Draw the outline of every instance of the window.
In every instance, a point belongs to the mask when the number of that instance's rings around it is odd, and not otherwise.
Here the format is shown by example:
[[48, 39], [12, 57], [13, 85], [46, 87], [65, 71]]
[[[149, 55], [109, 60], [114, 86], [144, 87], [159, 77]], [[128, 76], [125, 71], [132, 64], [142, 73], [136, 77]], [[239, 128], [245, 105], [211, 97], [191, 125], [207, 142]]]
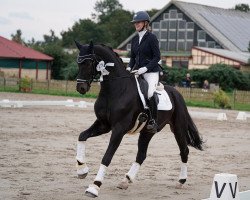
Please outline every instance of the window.
[[199, 47], [207, 47], [206, 44], [208, 43], [201, 41], [199, 41], [198, 44]]
[[169, 22], [169, 29], [176, 29], [177, 27], [177, 20], [173, 20]]
[[131, 51], [131, 44], [127, 44], [126, 49], [128, 50], [126, 51]]
[[187, 31], [187, 38], [185, 39], [189, 40], [193, 40], [194, 36], [194, 31]]
[[177, 46], [177, 51], [185, 51], [185, 42], [183, 41], [178, 41]]
[[154, 36], [158, 37], [156, 38], [159, 39], [159, 33], [161, 33], [157, 30], [158, 31], [154, 30], [151, 32], [156, 35]]
[[186, 21], [184, 20], [179, 20], [178, 23], [178, 29], [185, 29], [186, 27]]
[[187, 30], [188, 29], [192, 29], [193, 31], [194, 27], [194, 23], [192, 22], [187, 22], [186, 25]]
[[184, 68], [188, 69], [188, 63], [189, 65], [188, 59], [186, 60], [173, 60], [172, 63], [172, 67]]
[[178, 19], [183, 19], [183, 14], [182, 13], [178, 13]]
[[193, 41], [187, 41], [186, 44], [186, 51], [191, 51], [191, 50], [193, 46]]
[[175, 40], [176, 40], [176, 31], [169, 31], [169, 39], [172, 40], [170, 39]]
[[169, 13], [164, 13], [163, 18], [164, 19], [169, 19]]
[[177, 39], [180, 40], [185, 40], [186, 34], [186, 32], [184, 31], [178, 31], [177, 34]]
[[160, 27], [160, 23], [158, 22], [153, 22], [152, 24], [152, 28], [155, 29], [159, 29]]
[[215, 46], [215, 42], [213, 41], [208, 41], [207, 43], [207, 47], [210, 48], [214, 48]]
[[166, 39], [167, 41], [168, 37], [168, 31], [161, 31], [161, 39]]
[[177, 10], [171, 10], [169, 11], [170, 19], [177, 19]]
[[205, 42], [206, 38], [206, 32], [202, 30], [198, 30], [200, 31], [197, 31], [197, 40], [204, 40]]
[[160, 25], [161, 29], [168, 29], [168, 27], [169, 21], [167, 20], [161, 20]]
[[160, 44], [160, 49], [166, 51], [167, 49], [167, 41], [161, 41]]
[[169, 42], [168, 46], [169, 44], [168, 50], [171, 51], [176, 51], [176, 41], [169, 41]]

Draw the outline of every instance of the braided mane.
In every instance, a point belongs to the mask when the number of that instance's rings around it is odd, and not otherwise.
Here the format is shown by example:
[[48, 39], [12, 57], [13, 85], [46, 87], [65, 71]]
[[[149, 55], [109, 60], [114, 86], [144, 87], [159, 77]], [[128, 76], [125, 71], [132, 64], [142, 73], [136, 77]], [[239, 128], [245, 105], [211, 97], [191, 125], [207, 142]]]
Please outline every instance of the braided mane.
[[117, 60], [119, 63], [120, 61], [120, 64], [124, 65], [123, 61], [118, 54], [118, 53], [115, 52], [112, 47], [108, 46], [104, 44], [100, 44], [100, 46], [102, 46], [104, 48], [109, 50], [110, 56], [111, 56]]

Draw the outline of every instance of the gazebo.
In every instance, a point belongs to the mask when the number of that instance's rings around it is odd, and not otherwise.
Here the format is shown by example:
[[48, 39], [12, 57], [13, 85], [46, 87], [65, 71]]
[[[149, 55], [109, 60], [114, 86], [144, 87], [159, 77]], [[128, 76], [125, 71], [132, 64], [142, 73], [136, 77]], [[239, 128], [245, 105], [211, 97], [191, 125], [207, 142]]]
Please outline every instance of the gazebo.
[[0, 36], [0, 75], [7, 77], [15, 77], [22, 78], [26, 76], [36, 80], [47, 80], [51, 78], [51, 67], [53, 60], [53, 58], [45, 54], [22, 45], [16, 42], [12, 41]]

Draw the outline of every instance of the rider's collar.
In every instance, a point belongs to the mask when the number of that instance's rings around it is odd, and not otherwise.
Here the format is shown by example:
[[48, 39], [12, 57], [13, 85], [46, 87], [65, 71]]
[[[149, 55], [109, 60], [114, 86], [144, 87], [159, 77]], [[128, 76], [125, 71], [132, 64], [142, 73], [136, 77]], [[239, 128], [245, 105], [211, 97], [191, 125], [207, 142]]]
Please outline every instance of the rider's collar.
[[141, 40], [147, 31], [148, 30], [145, 30], [138, 32], [139, 38], [139, 44]]

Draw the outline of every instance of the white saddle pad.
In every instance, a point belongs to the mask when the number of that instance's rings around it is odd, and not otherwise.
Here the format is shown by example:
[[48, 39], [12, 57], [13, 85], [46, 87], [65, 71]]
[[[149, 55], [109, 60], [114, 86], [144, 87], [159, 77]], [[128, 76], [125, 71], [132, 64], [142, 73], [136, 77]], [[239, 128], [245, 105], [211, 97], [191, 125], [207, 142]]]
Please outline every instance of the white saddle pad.
[[[172, 104], [170, 100], [169, 96], [165, 90], [164, 91], [164, 86], [160, 83], [159, 87], [158, 85], [156, 92], [160, 95], [158, 95], [159, 99], [158, 110], [171, 110], [172, 108]], [[140, 98], [143, 104], [145, 109], [147, 109], [148, 108], [146, 104], [146, 102], [144, 96], [141, 91], [140, 88], [139, 83], [137, 79], [136, 77], [136, 79], [137, 87]]]
[[172, 104], [170, 100], [169, 96], [165, 90], [157, 90], [156, 92], [160, 94], [158, 95], [159, 99], [158, 110], [171, 110], [172, 108]]

